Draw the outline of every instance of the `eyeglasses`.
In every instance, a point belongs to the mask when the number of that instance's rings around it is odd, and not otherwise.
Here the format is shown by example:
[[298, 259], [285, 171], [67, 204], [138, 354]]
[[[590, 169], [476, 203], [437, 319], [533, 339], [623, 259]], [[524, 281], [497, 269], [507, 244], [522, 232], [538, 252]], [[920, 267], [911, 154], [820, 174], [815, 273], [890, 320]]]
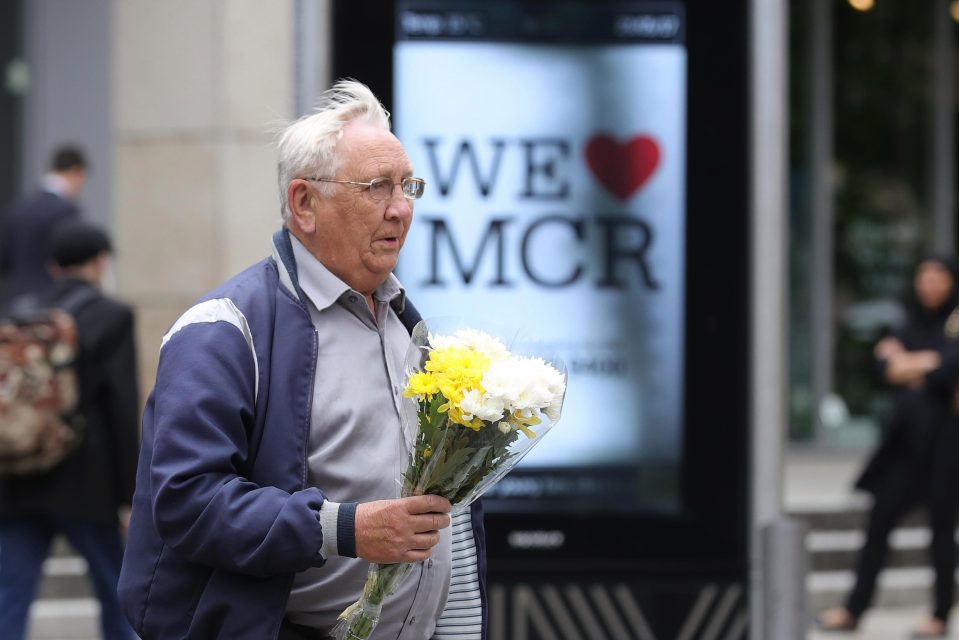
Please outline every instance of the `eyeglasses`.
[[[385, 177], [376, 178], [368, 182], [362, 182], [320, 178], [303, 178], [310, 181], [337, 183], [348, 184], [367, 187], [368, 192], [374, 201], [384, 201], [391, 198], [396, 184], [391, 178]], [[410, 200], [417, 200], [423, 195], [426, 183], [423, 179], [412, 177], [402, 178], [399, 184], [404, 197]]]

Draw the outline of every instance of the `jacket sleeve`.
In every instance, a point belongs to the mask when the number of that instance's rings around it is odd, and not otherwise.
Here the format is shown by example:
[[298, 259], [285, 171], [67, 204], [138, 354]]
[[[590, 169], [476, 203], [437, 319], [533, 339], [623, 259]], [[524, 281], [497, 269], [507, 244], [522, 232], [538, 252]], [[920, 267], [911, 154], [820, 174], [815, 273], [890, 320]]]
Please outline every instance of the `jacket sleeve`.
[[139, 397], [133, 313], [129, 308], [123, 308], [109, 333], [103, 359], [104, 371], [104, 387], [102, 399], [105, 426], [110, 438], [114, 474], [115, 500], [118, 507], [132, 505], [139, 445]]
[[226, 321], [194, 323], [176, 332], [162, 348], [151, 416], [153, 445], [150, 471], [153, 514], [159, 536], [176, 551], [191, 560], [236, 572], [262, 576], [300, 571], [325, 563], [320, 551], [323, 539], [318, 513], [326, 498], [316, 487], [290, 493], [272, 486], [258, 486], [245, 477], [243, 471], [251, 462], [251, 435], [254, 413], [255, 371], [252, 351], [240, 330]]
[[947, 347], [941, 351], [942, 360], [940, 366], [926, 374], [925, 383], [928, 390], [935, 395], [951, 397], [959, 385], [959, 350], [955, 347]]

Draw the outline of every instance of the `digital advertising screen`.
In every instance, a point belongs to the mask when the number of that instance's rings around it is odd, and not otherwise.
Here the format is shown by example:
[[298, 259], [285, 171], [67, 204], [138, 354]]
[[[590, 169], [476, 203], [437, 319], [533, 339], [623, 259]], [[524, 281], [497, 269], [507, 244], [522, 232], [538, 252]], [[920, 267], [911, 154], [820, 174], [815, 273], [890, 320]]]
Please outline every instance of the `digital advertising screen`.
[[354, 77], [367, 83], [391, 112], [394, 130], [427, 188], [418, 203], [396, 273], [426, 319], [520, 333], [565, 362], [570, 377], [562, 419], [501, 482], [483, 496], [490, 573], [506, 581], [555, 572], [602, 578], [631, 568], [646, 579], [742, 580], [748, 559], [750, 110], [747, 2], [689, 3], [679, 0], [347, 0], [332, 3], [331, 71], [334, 78]]
[[423, 313], [483, 319], [523, 331], [565, 361], [570, 379], [562, 419], [519, 465], [484, 497], [486, 512], [675, 513], [681, 508], [686, 346], [687, 178], [687, 55], [682, 2], [561, 3], [471, 2], [448, 3], [407, 0], [396, 4], [393, 61], [394, 129], [428, 188], [418, 203], [397, 272], [409, 296]]

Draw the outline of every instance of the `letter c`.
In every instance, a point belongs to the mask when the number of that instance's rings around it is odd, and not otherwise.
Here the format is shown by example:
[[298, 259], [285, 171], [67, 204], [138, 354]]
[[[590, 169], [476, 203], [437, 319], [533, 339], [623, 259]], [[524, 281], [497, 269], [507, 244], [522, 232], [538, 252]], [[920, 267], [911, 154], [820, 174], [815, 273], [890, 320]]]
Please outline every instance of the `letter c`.
[[530, 245], [535, 231], [546, 224], [559, 224], [570, 227], [574, 232], [575, 237], [581, 241], [585, 238], [585, 228], [584, 221], [580, 218], [571, 218], [559, 215], [551, 215], [536, 219], [526, 230], [521, 241], [521, 259], [524, 272], [532, 281], [541, 286], [551, 288], [558, 288], [568, 286], [572, 284], [582, 276], [584, 269], [582, 264], [577, 264], [571, 273], [564, 278], [549, 280], [537, 274], [533, 271], [530, 259]]

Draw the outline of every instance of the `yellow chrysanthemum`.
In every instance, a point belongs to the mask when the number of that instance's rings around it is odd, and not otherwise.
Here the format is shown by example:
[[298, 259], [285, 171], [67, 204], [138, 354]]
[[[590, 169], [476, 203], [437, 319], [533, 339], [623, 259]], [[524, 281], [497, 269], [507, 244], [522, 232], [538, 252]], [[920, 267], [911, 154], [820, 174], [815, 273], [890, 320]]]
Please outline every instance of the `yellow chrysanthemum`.
[[430, 398], [440, 390], [433, 375], [427, 372], [418, 372], [410, 376], [407, 386], [404, 391], [404, 397], [425, 397]]
[[468, 348], [449, 347], [433, 350], [424, 366], [425, 371], [413, 375], [404, 393], [409, 397], [416, 396], [430, 396], [437, 392], [442, 394], [448, 401], [437, 409], [449, 413], [449, 419], [455, 423], [476, 430], [482, 429], [483, 421], [471, 416], [468, 420], [459, 406], [466, 392], [472, 390], [483, 392], [481, 384], [484, 375], [489, 367], [490, 360], [485, 354]]

